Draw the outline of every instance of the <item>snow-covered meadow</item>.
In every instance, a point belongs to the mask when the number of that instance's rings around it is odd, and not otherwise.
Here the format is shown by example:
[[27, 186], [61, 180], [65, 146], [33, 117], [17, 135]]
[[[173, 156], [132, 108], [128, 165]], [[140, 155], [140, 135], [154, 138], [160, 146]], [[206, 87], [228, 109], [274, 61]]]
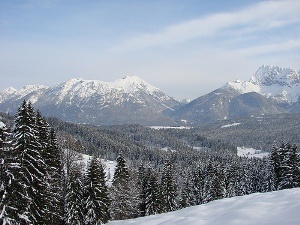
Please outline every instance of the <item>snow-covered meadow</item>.
[[252, 158], [253, 157], [262, 158], [268, 156], [269, 153], [267, 152], [263, 152], [260, 150], [255, 149], [253, 148], [237, 147], [237, 155], [239, 156]]
[[293, 188], [295, 189], [290, 189], [265, 193], [257, 193], [249, 195], [229, 198], [218, 200], [201, 205], [187, 208], [172, 212], [156, 215], [128, 220], [108, 222], [108, 225], [188, 225], [263, 225], [300, 225], [300, 188]]

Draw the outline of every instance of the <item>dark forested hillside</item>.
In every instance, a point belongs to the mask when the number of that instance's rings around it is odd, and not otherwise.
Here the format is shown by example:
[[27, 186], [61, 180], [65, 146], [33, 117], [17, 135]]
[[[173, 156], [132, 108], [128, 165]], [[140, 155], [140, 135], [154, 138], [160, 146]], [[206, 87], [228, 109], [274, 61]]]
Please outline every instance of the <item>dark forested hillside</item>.
[[189, 151], [193, 152], [195, 147], [201, 147], [213, 150], [228, 150], [234, 152], [236, 151], [236, 146], [220, 140], [216, 140], [213, 138], [208, 139], [198, 133], [196, 136], [193, 135], [194, 131], [189, 129], [184, 130], [168, 129], [154, 129], [138, 125], [126, 125], [104, 126], [97, 126], [73, 124], [61, 121], [55, 118], [48, 118], [48, 122], [55, 128], [60, 137], [69, 135], [76, 139], [84, 147], [83, 151], [88, 154], [100, 155], [101, 156], [108, 159], [115, 159], [121, 150], [126, 155], [128, 159], [135, 161], [144, 160], [156, 164], [170, 152], [176, 152]]
[[255, 117], [241, 118], [233, 120], [224, 121], [208, 125], [202, 126], [195, 131], [208, 138], [212, 138], [219, 139], [226, 141], [237, 146], [242, 146], [251, 147], [265, 151], [269, 151], [271, 146], [274, 144], [280, 145], [282, 141], [286, 141], [298, 145], [300, 144], [300, 114], [279, 114], [281, 115], [276, 115], [260, 117]]

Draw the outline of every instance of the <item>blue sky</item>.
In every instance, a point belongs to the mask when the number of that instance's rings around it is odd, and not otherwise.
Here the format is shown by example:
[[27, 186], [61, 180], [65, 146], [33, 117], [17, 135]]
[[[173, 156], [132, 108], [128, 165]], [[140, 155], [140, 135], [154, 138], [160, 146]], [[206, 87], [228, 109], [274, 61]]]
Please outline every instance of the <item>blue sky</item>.
[[27, 84], [42, 84], [50, 86], [74, 77], [111, 81], [129, 75], [138, 76], [177, 99], [188, 98], [193, 99], [209, 92], [235, 79], [247, 80], [262, 65], [276, 65], [300, 70], [300, 1], [296, 0], [262, 1], [248, 0], [238, 1], [171, 0], [149, 1], [137, 0], [133, 1], [59, 0], [0, 0], [0, 91], [10, 86], [20, 88]]

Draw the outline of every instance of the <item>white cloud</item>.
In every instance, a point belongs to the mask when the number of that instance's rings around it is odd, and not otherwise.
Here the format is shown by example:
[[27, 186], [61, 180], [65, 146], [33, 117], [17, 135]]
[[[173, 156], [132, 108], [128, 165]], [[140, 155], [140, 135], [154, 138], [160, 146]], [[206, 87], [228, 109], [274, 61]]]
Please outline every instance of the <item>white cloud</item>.
[[285, 41], [287, 42], [281, 43], [270, 44], [255, 46], [256, 47], [245, 48], [240, 50], [234, 51], [237, 53], [243, 55], [250, 56], [262, 54], [266, 54], [284, 51], [292, 50], [298, 48], [300, 48], [300, 39], [294, 39], [290, 40]]
[[123, 45], [114, 48], [113, 51], [123, 51], [158, 46], [166, 46], [187, 41], [196, 38], [216, 36], [221, 35], [223, 31], [232, 30], [234, 34], [236, 32], [251, 32], [253, 33], [259, 30], [278, 28], [290, 24], [296, 23], [300, 21], [300, 1], [296, 0], [286, 0], [284, 1], [267, 1], [256, 4], [248, 8], [233, 12], [219, 13], [200, 18], [169, 26], [159, 32], [144, 34], [138, 36], [124, 41]]

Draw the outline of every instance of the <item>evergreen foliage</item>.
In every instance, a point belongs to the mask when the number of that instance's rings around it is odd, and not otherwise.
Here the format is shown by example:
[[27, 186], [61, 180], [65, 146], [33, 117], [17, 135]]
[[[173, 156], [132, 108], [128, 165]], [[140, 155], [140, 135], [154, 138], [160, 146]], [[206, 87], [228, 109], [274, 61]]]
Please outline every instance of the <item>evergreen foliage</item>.
[[134, 181], [134, 179], [130, 179], [129, 171], [126, 165], [125, 157], [120, 153], [117, 159], [117, 164], [113, 181], [111, 189], [111, 215], [113, 219], [119, 220], [133, 218], [139, 216], [139, 193], [137, 185]]
[[15, 124], [13, 132], [13, 140], [12, 144], [13, 148], [12, 154], [12, 158], [18, 166], [12, 172], [15, 179], [12, 185], [13, 193], [13, 197], [12, 195], [14, 206], [18, 212], [17, 222], [23, 224], [21, 223], [43, 224], [43, 219], [45, 211], [44, 199], [45, 197], [43, 191], [47, 187], [44, 181], [45, 171], [45, 163], [43, 160], [40, 149], [41, 149], [41, 145], [38, 140], [38, 132], [36, 127], [34, 111], [30, 103], [26, 104], [25, 100], [20, 108], [16, 116]]
[[108, 188], [106, 184], [104, 168], [100, 160], [95, 157], [92, 157], [85, 177], [84, 192], [85, 190], [84, 197], [84, 207], [85, 213], [84, 220], [84, 224], [89, 225], [98, 225], [106, 223], [110, 219], [109, 208], [110, 200], [108, 194]]
[[149, 175], [148, 180], [149, 178], [147, 185], [145, 193], [145, 216], [147, 216], [161, 213], [163, 212], [163, 208], [161, 192], [161, 187], [158, 180], [158, 174], [150, 168], [148, 168], [147, 176], [148, 175]]
[[163, 211], [166, 212], [173, 211], [177, 209], [178, 209], [177, 196], [177, 186], [175, 181], [173, 167], [170, 161], [169, 160], [165, 160], [167, 161], [165, 162], [162, 174], [161, 183], [162, 193]]
[[84, 213], [83, 200], [84, 192], [83, 179], [81, 171], [82, 170], [81, 166], [77, 164], [73, 164], [72, 168], [71, 168], [69, 177], [67, 185], [66, 203], [66, 207], [65, 211], [66, 211], [65, 223], [68, 225], [83, 225], [84, 223]]

